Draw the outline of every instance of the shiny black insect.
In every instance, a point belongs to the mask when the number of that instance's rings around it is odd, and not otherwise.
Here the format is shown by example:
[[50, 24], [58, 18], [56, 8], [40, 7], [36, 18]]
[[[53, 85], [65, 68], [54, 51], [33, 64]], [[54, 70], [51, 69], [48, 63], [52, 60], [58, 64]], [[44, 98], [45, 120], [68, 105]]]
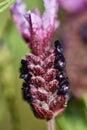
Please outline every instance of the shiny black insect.
[[69, 89], [69, 83], [68, 79], [66, 79], [62, 80], [59, 84], [58, 90], [58, 94], [64, 94], [68, 93]]
[[61, 43], [59, 42], [61, 41], [56, 40], [54, 44], [56, 49], [55, 52], [58, 53], [63, 53], [63, 48]]
[[54, 68], [59, 70], [60, 72], [56, 75], [56, 79], [59, 81], [58, 90], [57, 94], [62, 95], [67, 94], [69, 90], [69, 82], [67, 77], [66, 76], [66, 75], [63, 70], [64, 70], [66, 63], [63, 53], [63, 48], [60, 42], [58, 40], [54, 43], [55, 47], [55, 53], [54, 51], [55, 55]]
[[30, 93], [29, 94], [30, 86], [26, 83], [24, 81], [22, 89], [22, 93], [24, 100], [26, 100], [28, 102], [32, 102], [32, 97]]
[[27, 83], [31, 78], [32, 76], [29, 72], [27, 67], [28, 63], [26, 60], [22, 59], [21, 61], [22, 67], [21, 65], [20, 71], [21, 75], [20, 73], [20, 78], [24, 79]]
[[21, 62], [20, 74], [21, 72], [20, 77], [21, 78], [25, 80], [25, 81], [22, 86], [22, 93], [23, 97], [27, 102], [31, 103], [32, 101], [32, 97], [29, 91], [30, 90], [29, 81], [30, 80], [32, 76], [29, 72], [27, 67], [28, 63], [26, 60], [22, 59]]
[[59, 69], [61, 72], [65, 67], [66, 63], [63, 53], [63, 49], [61, 44], [58, 40], [54, 43], [55, 45], [55, 53], [54, 51], [55, 55], [54, 68], [57, 69]]

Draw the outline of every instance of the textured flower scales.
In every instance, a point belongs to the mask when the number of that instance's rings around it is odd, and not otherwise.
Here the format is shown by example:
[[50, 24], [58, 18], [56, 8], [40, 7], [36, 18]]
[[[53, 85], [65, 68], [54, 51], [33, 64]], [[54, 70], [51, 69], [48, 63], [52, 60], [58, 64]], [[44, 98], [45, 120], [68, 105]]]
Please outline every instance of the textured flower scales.
[[69, 84], [68, 79], [65, 74], [64, 72], [65, 64], [65, 59], [63, 55], [63, 51], [59, 42], [60, 41], [56, 41], [55, 44], [55, 50], [51, 49], [43, 53], [42, 55], [38, 56], [35, 55], [31, 53], [26, 54], [25, 59], [21, 59], [23, 60], [21, 62], [22, 66], [20, 70], [21, 74], [20, 77], [24, 79], [25, 81], [22, 88], [23, 94], [24, 99], [31, 105], [32, 109], [33, 110], [36, 117], [43, 119], [49, 119], [63, 111], [67, 102], [68, 98]]

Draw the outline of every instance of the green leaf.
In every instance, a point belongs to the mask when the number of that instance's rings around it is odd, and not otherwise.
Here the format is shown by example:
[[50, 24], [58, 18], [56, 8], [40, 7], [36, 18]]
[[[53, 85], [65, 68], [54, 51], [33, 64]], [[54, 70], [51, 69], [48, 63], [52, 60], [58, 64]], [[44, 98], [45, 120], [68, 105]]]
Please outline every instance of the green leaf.
[[87, 124], [86, 109], [83, 101], [78, 101], [74, 99], [71, 100], [73, 101], [70, 101], [67, 108], [64, 113], [57, 118], [57, 124], [60, 129], [61, 130], [74, 130], [72, 129], [77, 130], [87, 130]]
[[15, 0], [5, 0], [1, 2], [0, 3], [0, 12], [1, 12], [8, 8], [14, 1]]

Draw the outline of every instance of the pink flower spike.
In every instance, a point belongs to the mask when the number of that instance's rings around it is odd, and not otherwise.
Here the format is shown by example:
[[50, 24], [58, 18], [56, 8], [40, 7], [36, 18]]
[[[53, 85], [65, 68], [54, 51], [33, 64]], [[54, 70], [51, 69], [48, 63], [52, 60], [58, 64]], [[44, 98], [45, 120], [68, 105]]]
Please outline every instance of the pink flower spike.
[[28, 46], [31, 50], [31, 52], [27, 53], [25, 57], [21, 60], [20, 77], [20, 78], [24, 80], [24, 82], [22, 88], [22, 92], [24, 100], [26, 100], [30, 105], [33, 111], [34, 115], [38, 118], [43, 119], [50, 120], [48, 124], [50, 126], [48, 129], [54, 130], [54, 125], [52, 120], [53, 118], [53, 121], [55, 116], [60, 114], [60, 112], [63, 112], [67, 104], [69, 97], [69, 82], [68, 78], [65, 73], [66, 60], [65, 59], [63, 52], [63, 48], [61, 43], [57, 40], [55, 41], [54, 45], [54, 49], [52, 48], [51, 43], [52, 38], [54, 34], [55, 29], [58, 27], [57, 15], [58, 7], [58, 0], [43, 0], [44, 4], [45, 10], [42, 15], [40, 13], [38, 9], [34, 9], [31, 13], [31, 11], [26, 12], [26, 9], [24, 4], [21, 0], [17, 0], [11, 7], [11, 10], [14, 21], [20, 33], [26, 42], [27, 42]]
[[[55, 30], [58, 26], [59, 24], [57, 20], [58, 3], [58, 0], [44, 0], [45, 11], [44, 12], [42, 16], [37, 8], [36, 10], [35, 10], [31, 12], [31, 11], [26, 12], [25, 8], [24, 7], [24, 3], [21, 2], [21, 0], [17, 0], [11, 7], [11, 9], [12, 15], [18, 29], [22, 36], [26, 41], [34, 54], [38, 55], [41, 54], [50, 47], [52, 38]], [[20, 11], [21, 9], [22, 11]], [[23, 7], [23, 10], [22, 9]]]
[[86, 5], [87, 7], [87, 0], [59, 0], [59, 3], [63, 9], [70, 13], [82, 10]]

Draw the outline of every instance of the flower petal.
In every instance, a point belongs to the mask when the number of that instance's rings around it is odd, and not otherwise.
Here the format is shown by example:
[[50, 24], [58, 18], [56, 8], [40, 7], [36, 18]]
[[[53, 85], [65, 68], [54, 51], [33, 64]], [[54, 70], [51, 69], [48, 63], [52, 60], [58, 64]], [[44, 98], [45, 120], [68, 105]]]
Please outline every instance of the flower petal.
[[58, 5], [58, 0], [50, 0], [52, 1], [48, 0], [44, 0], [45, 11], [43, 15], [43, 25], [45, 26], [47, 25], [45, 25], [47, 21], [45, 20], [48, 20], [48, 22], [50, 25], [54, 25], [55, 21], [57, 17]]
[[[53, 36], [55, 29], [58, 27], [59, 23], [57, 20], [57, 16], [58, 6], [58, 0], [50, 0], [52, 1], [48, 0], [44, 0], [45, 11], [44, 12], [42, 18], [42, 22], [44, 30], [44, 41], [48, 42], [48, 44], [51, 40]], [[44, 45], [45, 47], [45, 42]]]
[[39, 54], [40, 54], [46, 50], [51, 44], [51, 42], [54, 32], [58, 25], [57, 18], [58, 4], [58, 0], [44, 0], [45, 11], [44, 12], [42, 16], [41, 15], [39, 11], [38, 9], [37, 11], [37, 9], [31, 12], [31, 11], [26, 12], [26, 9], [24, 4], [21, 0], [17, 0], [11, 7], [11, 10], [13, 18], [19, 31], [24, 39], [25, 39], [29, 46], [32, 50], [32, 52], [38, 55]]
[[28, 41], [30, 36], [29, 29], [29, 24], [25, 18], [24, 15], [26, 12], [26, 5], [20, 0], [16, 0], [16, 2], [12, 5], [10, 9], [12, 14], [12, 16], [16, 25], [17, 28], [24, 39]]

